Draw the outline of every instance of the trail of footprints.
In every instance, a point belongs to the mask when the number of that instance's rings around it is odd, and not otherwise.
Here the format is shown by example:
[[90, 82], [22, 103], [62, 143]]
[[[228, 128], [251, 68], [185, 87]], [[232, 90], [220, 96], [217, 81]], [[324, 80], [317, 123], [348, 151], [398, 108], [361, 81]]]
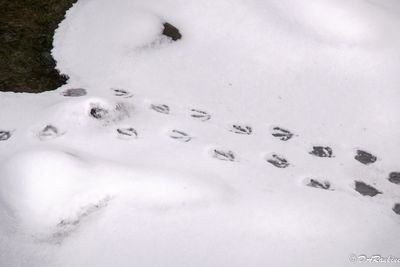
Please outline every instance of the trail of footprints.
[[[238, 161], [236, 153], [228, 149], [213, 148], [210, 152], [211, 157], [221, 161], [234, 162]], [[383, 193], [371, 185], [359, 180], [355, 180], [353, 189], [361, 195], [372, 197]], [[56, 138], [66, 133], [61, 131], [56, 126], [48, 124], [39, 131], [37, 135], [40, 140], [44, 141]], [[265, 162], [276, 168], [283, 169], [290, 167], [290, 161], [283, 156], [277, 153], [272, 153], [264, 158]], [[354, 156], [354, 160], [366, 166], [375, 163], [378, 159], [376, 155], [364, 150], [358, 149]], [[297, 136], [289, 130], [279, 126], [271, 128], [270, 135], [280, 141], [285, 142]], [[324, 158], [335, 158], [334, 153], [332, 148], [328, 146], [322, 146], [314, 145], [308, 154], [315, 157]], [[319, 189], [332, 191], [334, 190], [330, 182], [326, 180], [313, 178], [307, 178], [305, 184], [306, 186]], [[192, 141], [193, 137], [188, 133], [180, 129], [174, 129], [169, 132], [168, 136], [172, 139], [182, 143], [186, 143]], [[233, 124], [229, 126], [228, 131], [234, 134], [241, 135], [253, 135], [253, 127], [245, 124]], [[136, 139], [139, 135], [136, 129], [132, 127], [122, 127], [116, 129], [116, 133], [120, 139]], [[188, 109], [189, 117], [202, 122], [206, 122], [212, 119], [212, 115], [206, 111], [198, 109]], [[100, 120], [104, 119], [110, 111], [97, 104], [92, 106], [89, 114], [93, 119]], [[82, 88], [70, 88], [60, 94], [65, 97], [78, 97], [87, 95], [86, 90]], [[166, 115], [171, 115], [171, 110], [169, 106], [165, 104], [150, 104], [149, 108], [153, 111], [159, 113]], [[124, 89], [111, 88], [114, 96], [124, 98], [130, 98], [135, 95]], [[391, 172], [387, 178], [390, 183], [400, 185], [400, 172]], [[12, 136], [12, 132], [8, 130], [0, 130], [0, 142], [9, 140]], [[395, 213], [400, 215], [400, 203], [395, 203], [392, 209]], [[116, 107], [117, 110], [122, 107]]]

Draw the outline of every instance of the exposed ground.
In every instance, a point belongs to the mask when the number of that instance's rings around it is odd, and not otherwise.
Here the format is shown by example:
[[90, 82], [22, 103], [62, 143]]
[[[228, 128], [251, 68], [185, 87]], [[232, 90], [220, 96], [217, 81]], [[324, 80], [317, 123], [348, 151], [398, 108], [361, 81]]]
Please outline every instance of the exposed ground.
[[22, 0], [18, 1], [0, 1], [0, 87], [0, 91], [30, 92], [34, 93], [56, 89], [67, 81], [67, 77], [59, 74], [55, 67], [55, 62], [51, 55], [52, 44], [54, 32], [58, 25], [64, 17], [66, 10], [69, 9], [76, 0]]

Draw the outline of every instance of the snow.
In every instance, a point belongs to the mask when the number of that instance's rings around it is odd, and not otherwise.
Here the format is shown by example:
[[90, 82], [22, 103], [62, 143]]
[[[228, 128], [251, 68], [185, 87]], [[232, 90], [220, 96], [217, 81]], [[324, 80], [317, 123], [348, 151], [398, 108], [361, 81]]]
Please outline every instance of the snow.
[[[61, 72], [70, 76], [68, 83], [55, 91], [38, 94], [1, 93], [0, 131], [9, 131], [12, 137], [0, 142], [0, 266], [346, 266], [352, 266], [348, 256], [361, 254], [400, 257], [400, 218], [391, 208], [400, 201], [400, 186], [387, 180], [390, 172], [399, 172], [400, 97], [399, 2], [392, 0], [371, 1], [350, 0], [212, 1], [148, 0], [79, 0], [68, 12], [55, 34], [53, 55]], [[178, 27], [183, 37], [175, 42], [161, 34], [164, 21]], [[383, 193], [373, 197], [360, 195], [355, 189], [354, 181], [362, 181]], [[377, 162], [366, 165], [354, 159], [357, 149], [377, 156]], [[333, 157], [317, 157], [310, 154], [314, 146], [332, 147]], [[271, 135], [275, 127], [291, 130], [293, 136], [286, 142]], [[286, 168], [278, 168], [266, 161], [276, 154], [287, 159], [290, 165]], [[311, 179], [330, 182], [330, 191], [307, 186]], [[68, 96], [65, 90], [84, 87], [86, 94], [80, 89], [75, 96]]]

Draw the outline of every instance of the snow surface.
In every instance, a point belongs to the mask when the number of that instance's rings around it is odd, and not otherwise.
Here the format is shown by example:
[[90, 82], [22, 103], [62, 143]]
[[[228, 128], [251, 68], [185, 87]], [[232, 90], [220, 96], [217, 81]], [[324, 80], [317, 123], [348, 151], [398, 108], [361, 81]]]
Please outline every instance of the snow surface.
[[[68, 12], [55, 35], [53, 55], [61, 72], [70, 75], [69, 83], [55, 91], [38, 94], [1, 93], [0, 130], [10, 132], [11, 138], [0, 142], [0, 266], [354, 266], [348, 259], [351, 253], [400, 257], [400, 217], [391, 208], [400, 201], [400, 185], [388, 181], [389, 172], [400, 172], [400, 76], [398, 72], [400, 68], [400, 2], [395, 0], [275, 0], [219, 1], [147, 0], [80, 0]], [[373, 197], [360, 195], [353, 187], [356, 180], [374, 186], [382, 193]], [[175, 42], [161, 34], [164, 22], [169, 22], [181, 31], [183, 38]], [[377, 156], [377, 162], [365, 166], [354, 159], [357, 148]], [[315, 157], [309, 153], [313, 146], [330, 146], [333, 151], [333, 158]], [[274, 126], [289, 129], [295, 135], [286, 142], [270, 135]], [[283, 155], [290, 164], [288, 168], [277, 168], [266, 161], [272, 154]], [[310, 179], [327, 180], [331, 185], [330, 191], [306, 186]], [[86, 88], [87, 96], [66, 97], [65, 89]], [[235, 134], [231, 124], [251, 127], [251, 134]], [[233, 153], [232, 161], [214, 153], [214, 149]]]

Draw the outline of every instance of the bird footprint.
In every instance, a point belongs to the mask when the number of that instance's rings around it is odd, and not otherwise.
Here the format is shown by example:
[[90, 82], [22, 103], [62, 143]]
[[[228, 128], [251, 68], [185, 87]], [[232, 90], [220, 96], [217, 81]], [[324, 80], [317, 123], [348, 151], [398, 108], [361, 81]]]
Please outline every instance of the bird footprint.
[[110, 89], [114, 91], [114, 95], [118, 97], [130, 98], [133, 97], [133, 94], [126, 90], [117, 88], [111, 88], [113, 89]]
[[389, 178], [388, 180], [393, 183], [396, 184], [400, 184], [400, 172], [392, 172], [389, 174]]
[[53, 139], [63, 134], [59, 132], [58, 128], [52, 125], [46, 125], [38, 134], [39, 139], [43, 141]]
[[151, 104], [150, 108], [157, 112], [165, 114], [169, 114], [170, 113], [170, 109], [169, 106], [165, 105], [166, 104], [159, 105]]
[[126, 128], [117, 128], [117, 132], [121, 138], [125, 139], [129, 138], [129, 139], [133, 138], [137, 138], [138, 137], [138, 133], [137, 132], [134, 128], [130, 127]]
[[237, 134], [241, 134], [248, 135], [252, 134], [252, 127], [245, 125], [241, 125], [233, 124], [231, 127], [230, 131]]
[[377, 159], [377, 157], [368, 152], [361, 150], [357, 150], [357, 153], [355, 157], [354, 158], [361, 163], [365, 165], [368, 165], [374, 163]]
[[204, 111], [195, 109], [191, 109], [191, 117], [198, 119], [202, 121], [207, 121], [211, 119], [211, 115], [208, 113]]
[[77, 97], [84, 96], [88, 93], [87, 92], [84, 88], [71, 88], [62, 92], [61, 94], [66, 97]]
[[11, 132], [9, 131], [0, 131], [0, 141], [4, 141], [8, 140], [11, 136]]
[[328, 190], [332, 187], [331, 186], [330, 182], [326, 181], [319, 181], [315, 179], [310, 179], [308, 183], [307, 182], [307, 186], [308, 186], [321, 189]]
[[309, 154], [319, 157], [323, 157], [332, 158], [333, 156], [333, 152], [332, 148], [331, 148], [327, 146], [326, 147], [320, 146], [313, 146], [313, 149]]
[[225, 161], [231, 161], [231, 162], [235, 161], [236, 158], [234, 152], [233, 152], [229, 150], [225, 151], [223, 150], [213, 149], [212, 152], [212, 156], [217, 159]]
[[370, 196], [372, 197], [378, 194], [382, 194], [383, 193], [379, 191], [375, 188], [361, 181], [355, 181], [355, 190], [359, 193], [364, 196]]
[[274, 127], [272, 131], [272, 135], [275, 137], [276, 137], [282, 141], [287, 141], [293, 137], [293, 133], [292, 133], [288, 130], [284, 129], [280, 127]]
[[169, 136], [173, 139], [175, 139], [182, 142], [188, 142], [192, 140], [192, 137], [191, 137], [186, 133], [182, 131], [176, 130], [172, 130]]
[[289, 166], [290, 164], [287, 159], [286, 160], [283, 156], [275, 154], [272, 154], [272, 156], [267, 158], [266, 161], [278, 168], [285, 168]]

